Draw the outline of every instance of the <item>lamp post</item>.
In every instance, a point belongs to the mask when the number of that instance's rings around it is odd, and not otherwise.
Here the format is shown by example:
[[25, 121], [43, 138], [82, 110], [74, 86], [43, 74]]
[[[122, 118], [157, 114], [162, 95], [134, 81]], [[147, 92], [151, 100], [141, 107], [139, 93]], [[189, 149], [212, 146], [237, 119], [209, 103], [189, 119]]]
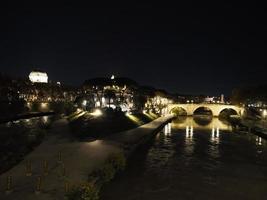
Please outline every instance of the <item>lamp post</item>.
[[267, 110], [265, 108], [262, 113], [263, 117], [262, 123], [263, 121], [262, 125], [263, 127], [267, 124], [265, 122], [267, 114]]
[[87, 102], [86, 100], [83, 100], [82, 105], [84, 109], [85, 110], [86, 110]]
[[266, 119], [267, 114], [267, 110], [264, 109], [263, 112], [263, 118]]

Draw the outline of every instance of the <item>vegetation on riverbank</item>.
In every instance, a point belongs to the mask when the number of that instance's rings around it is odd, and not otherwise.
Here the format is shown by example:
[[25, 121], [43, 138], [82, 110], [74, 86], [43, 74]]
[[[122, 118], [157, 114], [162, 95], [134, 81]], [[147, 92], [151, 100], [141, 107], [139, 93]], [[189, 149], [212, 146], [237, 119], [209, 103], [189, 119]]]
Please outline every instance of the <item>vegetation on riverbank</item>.
[[88, 175], [88, 181], [72, 187], [70, 191], [66, 196], [69, 200], [98, 200], [99, 198], [99, 192], [101, 189], [103, 185], [104, 185], [113, 179], [117, 173], [124, 170], [126, 165], [126, 160], [125, 156], [121, 153], [116, 153], [118, 154], [114, 154], [110, 155], [106, 161], [100, 169], [98, 169], [92, 173]]
[[87, 113], [80, 117], [75, 120], [70, 120], [70, 127], [74, 136], [80, 138], [92, 137], [97, 138], [106, 136], [114, 133], [121, 132], [127, 130], [132, 129], [149, 122], [157, 118], [158, 116], [152, 113], [148, 114], [139, 113], [137, 114], [127, 114], [122, 112], [110, 110], [105, 110], [107, 111], [102, 111], [102, 116], [95, 116], [89, 113]]

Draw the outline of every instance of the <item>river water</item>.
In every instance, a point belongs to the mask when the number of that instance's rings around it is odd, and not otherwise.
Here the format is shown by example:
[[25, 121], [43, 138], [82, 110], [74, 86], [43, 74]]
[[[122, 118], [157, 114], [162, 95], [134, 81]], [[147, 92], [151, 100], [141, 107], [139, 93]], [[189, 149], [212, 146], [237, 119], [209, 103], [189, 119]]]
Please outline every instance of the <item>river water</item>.
[[101, 193], [101, 200], [175, 200], [194, 199], [201, 200], [214, 199], [218, 200], [225, 199], [229, 200], [233, 199], [238, 200], [267, 199], [267, 142], [262, 138], [249, 134], [241, 134], [233, 132], [230, 126], [216, 118], [202, 117], [188, 118], [180, 118], [167, 125], [155, 138], [150, 145], [138, 150], [130, 160], [126, 170], [105, 187]]
[[0, 165], [0, 174], [6, 171], [19, 162], [24, 159], [25, 155], [26, 155], [34, 149], [34, 147], [41, 143], [42, 139], [47, 133], [49, 128], [54, 120], [54, 116], [41, 116], [43, 117], [38, 117], [27, 119], [22, 119], [6, 123], [0, 124]]

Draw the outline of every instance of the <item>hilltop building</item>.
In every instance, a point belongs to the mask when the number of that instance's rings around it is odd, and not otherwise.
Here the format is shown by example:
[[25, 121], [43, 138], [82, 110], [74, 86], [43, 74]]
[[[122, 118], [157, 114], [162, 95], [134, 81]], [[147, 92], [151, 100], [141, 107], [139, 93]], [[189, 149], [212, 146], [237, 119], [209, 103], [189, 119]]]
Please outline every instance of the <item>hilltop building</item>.
[[33, 83], [48, 83], [48, 77], [47, 73], [39, 70], [36, 70], [32, 71], [29, 75], [29, 80]]

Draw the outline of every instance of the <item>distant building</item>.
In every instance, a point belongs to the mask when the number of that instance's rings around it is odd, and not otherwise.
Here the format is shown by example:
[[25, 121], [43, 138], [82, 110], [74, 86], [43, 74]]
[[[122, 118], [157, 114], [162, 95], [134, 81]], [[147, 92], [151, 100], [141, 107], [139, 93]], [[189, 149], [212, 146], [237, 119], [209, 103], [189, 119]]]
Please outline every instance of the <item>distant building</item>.
[[224, 96], [225, 95], [221, 94], [221, 101], [220, 99], [221, 103], [225, 103]]
[[33, 71], [29, 74], [29, 78], [32, 83], [48, 83], [48, 76], [46, 72], [41, 72], [43, 71], [35, 70], [37, 71]]
[[209, 96], [205, 98], [205, 102], [206, 102], [210, 103], [215, 101], [214, 98], [215, 97], [209, 97]]

